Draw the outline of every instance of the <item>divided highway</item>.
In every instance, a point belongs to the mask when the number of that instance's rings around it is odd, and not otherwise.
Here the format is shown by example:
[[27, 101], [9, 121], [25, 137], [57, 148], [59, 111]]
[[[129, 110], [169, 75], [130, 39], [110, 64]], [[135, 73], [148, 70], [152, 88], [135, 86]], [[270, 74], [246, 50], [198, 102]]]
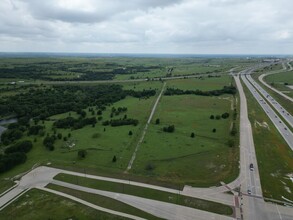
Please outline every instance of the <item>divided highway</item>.
[[287, 126], [283, 121], [275, 112], [266, 102], [263, 98], [259, 93], [248, 80], [247, 78], [247, 74], [249, 74], [253, 71], [251, 70], [249, 71], [245, 71], [241, 73], [241, 78], [245, 84], [259, 104], [260, 105], [271, 120], [282, 136], [288, 144], [291, 149], [292, 151], [293, 149], [293, 134]]
[[270, 94], [265, 91], [257, 82], [255, 82], [251, 76], [252, 75], [246, 75], [246, 77], [248, 80], [261, 94], [275, 109], [287, 122], [293, 129], [293, 118], [291, 114], [287, 111], [286, 111], [284, 107], [279, 104], [274, 98], [270, 96]]

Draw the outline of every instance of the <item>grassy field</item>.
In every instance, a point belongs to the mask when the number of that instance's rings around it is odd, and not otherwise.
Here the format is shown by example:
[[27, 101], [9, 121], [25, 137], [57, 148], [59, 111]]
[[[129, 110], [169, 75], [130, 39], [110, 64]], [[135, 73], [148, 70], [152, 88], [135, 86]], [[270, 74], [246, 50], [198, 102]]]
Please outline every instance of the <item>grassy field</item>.
[[232, 81], [231, 77], [227, 75], [223, 75], [220, 77], [206, 77], [196, 78], [184, 79], [180, 79], [172, 80], [168, 81], [167, 87], [174, 88], [176, 88], [184, 90], [196, 90], [198, 89], [204, 91], [214, 90], [221, 89], [225, 86], [229, 85]]
[[[139, 139], [156, 97], [152, 97], [148, 99], [127, 98], [116, 103], [112, 106], [107, 106], [107, 110], [103, 112], [103, 121], [110, 119], [111, 107], [128, 107], [127, 116], [139, 120], [138, 126], [104, 127], [99, 121], [95, 127], [89, 126], [77, 130], [65, 129], [52, 130], [53, 121], [70, 116], [79, 117], [75, 112], [69, 112], [59, 115], [55, 115], [44, 121], [45, 134], [61, 133], [63, 137], [68, 137], [69, 141], [55, 140], [55, 150], [51, 152], [45, 149], [42, 142], [45, 136], [24, 136], [22, 140], [28, 139], [34, 142], [34, 148], [27, 154], [28, 158], [26, 163], [0, 175], [1, 178], [12, 177], [28, 170], [37, 164], [48, 164], [52, 166], [85, 172], [98, 173], [104, 175], [117, 175], [122, 178], [132, 178], [138, 181], [148, 181], [165, 185], [171, 183], [171, 187], [177, 187], [177, 184], [189, 184], [195, 186], [209, 186], [218, 185], [220, 181], [232, 181], [238, 174], [238, 164], [239, 153], [237, 147], [229, 147], [227, 142], [232, 138], [237, 146], [238, 136], [233, 137], [229, 134], [232, 123], [233, 104], [234, 100], [232, 96], [208, 97], [186, 95], [182, 96], [163, 97], [141, 147], [131, 172], [127, 176], [123, 173], [131, 157], [135, 146]], [[120, 58], [111, 59], [103, 58], [99, 59], [67, 58], [49, 59], [45, 66], [54, 65], [59, 66], [64, 61], [64, 65], [83, 66], [91, 70], [124, 67], [148, 67], [151, 71], [142, 72], [141, 74], [150, 74], [153, 67], [158, 66], [163, 69], [174, 67], [173, 75], [214, 72], [224, 72], [235, 66], [242, 68], [253, 61], [237, 59], [195, 59], [191, 58], [185, 59], [162, 59], [148, 58], [142, 59]], [[221, 89], [226, 85], [230, 85], [231, 77], [222, 75], [221, 77], [203, 77], [199, 79], [192, 79], [170, 80], [166, 86], [170, 87], [194, 90], [198, 89], [206, 91], [210, 90]], [[162, 86], [162, 81], [145, 81], [143, 82], [123, 83], [123, 88], [136, 90], [155, 89], [159, 92]], [[33, 59], [21, 60], [19, 65], [24, 65], [40, 66], [44, 59]], [[226, 119], [214, 120], [210, 119], [210, 115], [220, 115], [226, 112], [230, 113], [230, 117]], [[162, 127], [175, 124], [175, 134], [163, 133]], [[78, 158], [77, 154], [80, 149], [86, 150], [88, 155], [83, 159]], [[5, 65], [12, 67], [17, 60], [9, 60]], [[161, 118], [161, 125], [155, 125], [155, 118]], [[156, 166], [150, 171], [145, 169], [148, 164]], [[55, 77], [64, 74], [61, 70], [51, 77]], [[111, 162], [114, 156], [118, 159], [116, 163]], [[114, 116], [114, 119], [123, 117], [124, 113], [118, 116]], [[191, 132], [195, 132], [195, 138], [190, 137]], [[88, 118], [92, 116], [86, 108]], [[128, 135], [131, 130], [133, 135]], [[24, 92], [21, 88], [18, 92]], [[191, 171], [190, 166], [195, 172]]]
[[[231, 182], [238, 174], [238, 168], [239, 148], [227, 146], [230, 139], [234, 140], [236, 146], [238, 142], [238, 133], [235, 138], [230, 135], [230, 131], [232, 124], [233, 105], [235, 105], [235, 99], [231, 96], [225, 95], [217, 97], [208, 97], [192, 95], [184, 95], [182, 96], [163, 96], [148, 130], [144, 141], [141, 146], [131, 172], [125, 176], [123, 172], [126, 168], [146, 122], [156, 97], [152, 97], [148, 99], [140, 99], [129, 97], [110, 106], [103, 113], [103, 121], [110, 119], [111, 107], [127, 107], [128, 118], [138, 119], [140, 123], [136, 126], [124, 126], [118, 127], [102, 126], [100, 121], [95, 127], [89, 126], [77, 130], [65, 129], [56, 129], [56, 134], [61, 133], [63, 137], [71, 136], [68, 141], [56, 140], [55, 145], [55, 150], [51, 152], [46, 150], [42, 143], [44, 137], [39, 136], [23, 137], [34, 142], [34, 147], [28, 154], [28, 160], [24, 165], [20, 165], [1, 175], [2, 178], [11, 177], [30, 169], [36, 164], [45, 164], [50, 163], [51, 166], [108, 176], [114, 175], [119, 178], [124, 178], [172, 187], [187, 184], [195, 186], [209, 186], [218, 185], [220, 181]], [[170, 80], [166, 86], [184, 89], [194, 89], [211, 90], [220, 89], [231, 83], [231, 78], [227, 76], [214, 78]], [[155, 81], [135, 83], [125, 83], [124, 89], [142, 90], [151, 88], [160, 91], [163, 82]], [[70, 116], [79, 117], [74, 111], [52, 116], [50, 120], [44, 121], [45, 133], [53, 134], [52, 125], [55, 120]], [[175, 124], [175, 134], [162, 132], [162, 128], [171, 124]], [[210, 119], [211, 115], [221, 115], [226, 112], [230, 114], [229, 119]], [[84, 148], [88, 153], [84, 159], [78, 158], [77, 151]], [[155, 125], [156, 118], [160, 118], [161, 124]], [[148, 165], [155, 167], [151, 170], [145, 169]], [[118, 159], [116, 163], [111, 162], [114, 156]], [[195, 138], [190, 138], [191, 132], [195, 132]], [[93, 115], [85, 109], [89, 118]], [[124, 113], [115, 117], [113, 119], [123, 117]], [[131, 129], [133, 136], [127, 135]]]
[[269, 84], [274, 86], [274, 87], [280, 91], [284, 92], [287, 95], [291, 97], [293, 97], [293, 94], [292, 89], [285, 85], [286, 82], [287, 84], [292, 86], [293, 84], [293, 71], [289, 71], [291, 72], [286, 72], [275, 74], [270, 75], [265, 77], [264, 80]]
[[52, 184], [48, 184], [50, 185], [46, 186], [47, 188], [62, 192], [73, 196], [101, 207], [110, 209], [116, 211], [125, 213], [133, 215], [144, 218], [145, 219], [156, 220], [161, 219], [157, 217], [126, 204], [110, 198], [81, 191], [75, 190], [68, 188]]
[[[239, 153], [237, 147], [228, 147], [227, 143], [231, 138], [237, 143], [237, 138], [231, 137], [230, 131], [232, 120], [232, 109], [234, 100], [232, 96], [208, 97], [189, 95], [183, 95], [179, 96], [163, 96], [159, 105], [135, 160], [131, 172], [138, 175], [144, 175], [156, 178], [162, 181], [171, 181], [178, 184], [188, 184], [196, 186], [205, 186], [218, 185], [220, 181], [232, 181], [238, 174], [238, 163]], [[178, 87], [183, 89], [192, 88], [197, 88], [197, 85], [206, 86], [210, 89], [219, 89], [225, 84], [229, 84], [231, 78], [216, 78], [220, 81], [216, 84], [213, 78], [204, 81], [196, 80], [181, 80]], [[228, 119], [210, 119], [210, 115], [222, 115], [225, 111], [231, 115]], [[162, 131], [163, 126], [175, 125], [175, 133], [167, 133]], [[176, 81], [168, 81], [167, 86], [177, 86]], [[160, 120], [160, 124], [156, 126], [155, 121], [158, 117]], [[195, 138], [190, 137], [193, 131], [195, 134]], [[212, 131], [216, 128], [216, 132]]]
[[177, 204], [189, 207], [212, 212], [225, 215], [232, 215], [233, 211], [232, 211], [231, 207], [221, 204], [200, 199], [184, 196], [179, 194], [175, 194], [146, 188], [135, 186], [127, 184], [123, 184], [105, 181], [91, 179], [83, 177], [74, 176], [66, 174], [58, 174], [54, 179], [60, 180], [66, 182], [92, 188], [108, 191], [128, 194], [145, 198], [157, 200], [165, 202]]
[[32, 189], [23, 195], [18, 199], [14, 202], [5, 208], [0, 212], [0, 219], [10, 220], [17, 220], [28, 219], [32, 220], [47, 219], [57, 220], [62, 219], [83, 220], [94, 219], [114, 220], [121, 219], [128, 219], [123, 217], [122, 217], [99, 211], [96, 210], [66, 198], [43, 191], [35, 189]]
[[[217, 115], [226, 112], [231, 112], [230, 108], [231, 104], [228, 100], [210, 97], [200, 97], [188, 95], [183, 96], [163, 97], [154, 118], [159, 118], [161, 122], [160, 125], [155, 125], [154, 119], [149, 128], [144, 141], [141, 146], [131, 172], [140, 175], [146, 175], [153, 176], [162, 180], [201, 186], [216, 185], [221, 181], [229, 181], [236, 177], [238, 173], [237, 162], [238, 164], [238, 148], [228, 148], [227, 143], [231, 137], [229, 133], [230, 127], [230, 119], [213, 120], [209, 119], [211, 114]], [[175, 125], [175, 132], [171, 134], [162, 131], [162, 127], [167, 126], [172, 124]], [[148, 165], [154, 166], [153, 170], [146, 170]], [[195, 138], [190, 138], [191, 132], [195, 132]], [[215, 127], [216, 133], [211, 132]]]
[[[264, 112], [246, 87], [244, 87], [245, 92], [248, 104], [248, 108], [249, 118], [252, 125], [254, 141], [255, 145], [257, 158], [261, 181], [262, 188], [264, 197], [282, 200], [282, 195], [288, 199], [293, 200], [293, 196], [292, 194], [293, 188], [293, 184], [289, 177], [293, 172], [293, 153]], [[264, 127], [258, 126], [256, 122], [260, 122], [261, 123], [265, 122], [269, 125], [269, 129]]]
[[[113, 74], [113, 78], [120, 80], [142, 78], [165, 77], [169, 69], [173, 68], [172, 76], [196, 74], [204, 74], [226, 72], [230, 69], [236, 66], [239, 68], [243, 67], [255, 62], [255, 60], [232, 58], [218, 58], [214, 59], [210, 58], [176, 58], [168, 57], [170, 58], [124, 57], [97, 57], [99, 58], [89, 57], [85, 58], [79, 57], [51, 57], [49, 58], [35, 57], [29, 58], [0, 58], [0, 68], [4, 75], [0, 78], [0, 82], [16, 82], [20, 81], [31, 82], [44, 82], [47, 80], [79, 80], [89, 73], [93, 73], [97, 72], [105, 74]], [[98, 77], [100, 79], [109, 79], [109, 77], [102, 78]], [[114, 71], [119, 69], [118, 73]]]
[[[28, 154], [28, 159], [25, 164], [17, 166], [12, 170], [2, 174], [0, 178], [11, 177], [30, 169], [35, 164], [45, 164], [49, 162], [53, 165], [64, 165], [91, 168], [101, 167], [104, 169], [111, 169], [116, 172], [120, 172], [125, 169], [132, 154], [135, 144], [148, 117], [155, 98], [141, 99], [127, 97], [126, 99], [122, 100], [107, 108], [103, 113], [103, 121], [109, 119], [112, 106], [119, 107], [127, 107], [128, 111], [124, 114], [127, 114], [129, 118], [134, 118], [139, 120], [139, 123], [136, 127], [131, 125], [127, 126], [114, 127], [108, 126], [104, 127], [99, 121], [95, 127], [89, 126], [77, 130], [63, 129], [57, 129], [55, 133], [61, 133], [63, 137], [72, 134], [68, 141], [56, 140], [54, 152], [46, 150], [42, 143], [43, 137], [37, 136], [25, 137], [21, 139], [31, 139], [34, 143], [34, 147]], [[70, 115], [73, 117], [77, 117], [77, 113], [72, 112], [53, 116], [50, 119], [58, 119], [67, 117]], [[46, 133], [53, 134], [52, 126], [54, 121], [45, 121]], [[85, 159], [78, 159], [77, 152], [80, 149], [86, 149], [88, 153]], [[117, 162], [113, 164], [112, 159], [114, 155], [117, 157]], [[122, 115], [114, 116], [113, 118], [119, 118], [124, 116]], [[128, 134], [131, 129], [133, 133], [131, 137]], [[75, 145], [71, 148], [67, 146], [74, 144]], [[87, 110], [87, 115], [92, 116]]]

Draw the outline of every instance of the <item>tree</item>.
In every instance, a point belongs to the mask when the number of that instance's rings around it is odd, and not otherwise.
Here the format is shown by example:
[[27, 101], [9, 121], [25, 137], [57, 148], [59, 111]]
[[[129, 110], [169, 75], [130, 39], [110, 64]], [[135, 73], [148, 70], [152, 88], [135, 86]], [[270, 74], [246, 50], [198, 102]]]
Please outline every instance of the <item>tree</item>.
[[214, 134], [216, 132], [216, 128], [215, 127], [212, 131]]
[[62, 139], [62, 135], [63, 134], [59, 133], [58, 132], [57, 137], [60, 141]]
[[195, 136], [194, 132], [192, 132], [190, 137], [192, 138], [196, 137]]
[[117, 160], [116, 156], [114, 154], [113, 160], [112, 158], [112, 162], [116, 162]]
[[216, 119], [219, 120], [220, 120], [221, 116], [220, 115], [216, 115]]
[[227, 143], [228, 146], [232, 148], [233, 147], [235, 147], [235, 141], [233, 139], [229, 139]]
[[211, 114], [210, 119], [214, 119], [215, 118], [213, 114], [212, 116]]
[[166, 132], [173, 133], [175, 130], [175, 126], [174, 125], [170, 125], [167, 127], [163, 127], [163, 131]]
[[81, 158], [81, 159], [86, 157], [87, 151], [83, 149], [79, 150], [78, 151], [78, 157]]
[[130, 130], [128, 134], [130, 136], [132, 136], [133, 132]]
[[229, 117], [229, 113], [225, 112], [226, 113], [223, 113], [221, 117], [224, 119], [225, 119]]
[[33, 146], [31, 141], [26, 140], [26, 141], [19, 142], [5, 149], [5, 154], [7, 154], [19, 152], [25, 153], [29, 152], [32, 148]]
[[155, 122], [156, 124], [160, 124], [160, 119], [158, 117]]

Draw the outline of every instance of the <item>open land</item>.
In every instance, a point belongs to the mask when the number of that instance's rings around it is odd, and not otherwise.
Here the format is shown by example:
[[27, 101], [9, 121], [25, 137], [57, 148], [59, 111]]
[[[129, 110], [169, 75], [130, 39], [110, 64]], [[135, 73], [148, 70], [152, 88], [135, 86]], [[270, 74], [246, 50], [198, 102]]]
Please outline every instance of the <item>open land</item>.
[[[12, 180], [18, 179], [32, 168], [43, 165], [90, 174], [153, 184], [181, 191], [185, 186], [200, 187], [219, 187], [224, 183], [229, 183], [238, 178], [239, 172], [239, 140], [240, 106], [238, 93], [234, 94], [235, 83], [230, 74], [259, 63], [259, 59], [155, 58], [71, 58], [1, 58], [0, 71], [0, 118], [17, 118], [17, 123], [1, 125], [7, 129], [3, 134], [0, 148], [2, 160], [10, 160], [14, 157], [22, 162], [12, 166], [2, 163], [0, 178], [0, 189], [2, 193], [14, 184]], [[293, 172], [292, 153], [275, 128], [247, 90], [245, 90], [249, 108], [249, 117], [251, 121], [264, 198], [292, 201], [293, 184], [290, 178]], [[209, 201], [169, 194], [164, 192], [155, 192], [138, 187], [127, 186], [117, 183], [92, 181], [63, 174], [55, 177], [59, 180], [87, 187], [138, 196], [191, 207], [224, 215], [231, 215], [231, 209], [227, 203], [214, 205]], [[114, 210], [149, 219], [156, 219], [157, 217], [125, 204], [100, 195], [93, 195], [59, 185], [49, 184], [49, 188], [75, 196], [96, 205], [111, 209], [111, 203], [116, 203]], [[45, 216], [45, 211], [35, 216], [26, 212], [27, 203], [32, 208], [57, 199], [55, 195], [34, 189], [24, 195], [0, 212], [5, 217], [17, 206], [16, 217], [22, 215], [35, 219]], [[106, 215], [105, 220], [117, 217], [82, 206], [72, 214], [80, 219]], [[268, 76], [266, 79], [281, 85], [285, 79], [291, 84], [290, 72]], [[55, 213], [57, 218], [64, 217], [58, 210], [62, 207], [70, 213], [75, 202], [70, 207], [66, 206], [68, 199], [64, 199], [64, 204], [50, 207]], [[255, 77], [267, 71], [276, 71], [282, 68], [282, 64], [274, 64], [256, 71]], [[17, 154], [13, 153], [28, 141], [32, 146]], [[132, 167], [125, 172], [131, 158], [134, 158]], [[36, 195], [41, 195], [44, 200], [35, 200]], [[228, 189], [231, 194], [238, 192]], [[177, 197], [176, 201], [167, 200]], [[283, 99], [281, 105], [287, 105]], [[145, 127], [149, 119], [151, 124]], [[152, 110], [155, 114], [150, 118]], [[132, 154], [137, 150], [135, 158]], [[183, 204], [189, 200], [191, 204]], [[285, 90], [283, 86], [278, 89]]]

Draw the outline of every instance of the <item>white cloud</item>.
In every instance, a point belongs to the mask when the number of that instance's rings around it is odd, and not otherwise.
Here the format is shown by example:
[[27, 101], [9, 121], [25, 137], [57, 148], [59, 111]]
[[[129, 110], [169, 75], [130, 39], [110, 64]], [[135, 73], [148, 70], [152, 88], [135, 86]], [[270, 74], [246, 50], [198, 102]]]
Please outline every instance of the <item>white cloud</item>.
[[293, 1], [287, 0], [182, 0], [162, 0], [130, 0], [126, 1], [114, 0], [49, 0], [45, 1], [33, 0], [1, 0], [0, 5], [0, 51], [34, 51], [79, 52], [97, 52], [182, 53], [292, 53], [293, 49], [293, 16], [291, 10], [293, 6]]

